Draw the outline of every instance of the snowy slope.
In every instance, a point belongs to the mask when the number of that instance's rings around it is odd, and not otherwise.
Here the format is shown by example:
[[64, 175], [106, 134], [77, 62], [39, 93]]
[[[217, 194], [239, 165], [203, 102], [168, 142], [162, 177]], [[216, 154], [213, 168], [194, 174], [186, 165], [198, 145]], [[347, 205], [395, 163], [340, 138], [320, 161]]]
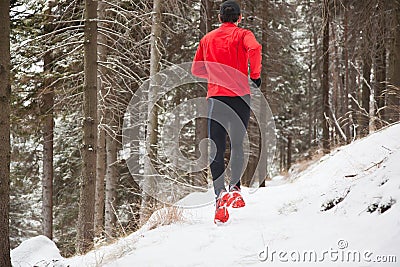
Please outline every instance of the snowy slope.
[[[87, 255], [63, 260], [52, 247], [41, 258], [50, 265], [37, 266], [53, 266], [52, 259], [58, 259], [56, 266], [100, 266], [115, 267], [138, 266], [306, 266], [400, 266], [400, 125], [395, 125], [352, 144], [338, 149], [322, 158], [300, 174], [292, 177], [285, 182], [273, 180], [267, 187], [250, 194], [249, 190], [243, 189], [244, 197], [247, 203], [246, 208], [230, 211], [231, 221], [228, 225], [218, 226], [213, 225], [213, 206], [184, 210], [185, 218], [184, 222], [149, 230], [145, 227], [139, 231], [113, 245], [92, 252]], [[33, 266], [22, 264], [21, 254], [29, 255], [29, 250], [22, 250], [22, 245], [11, 252], [14, 266]], [[384, 260], [397, 262], [377, 263]], [[39, 262], [40, 257], [34, 257], [35, 262]], [[28, 239], [28, 243], [38, 241]], [[29, 257], [25, 256], [25, 263]]]

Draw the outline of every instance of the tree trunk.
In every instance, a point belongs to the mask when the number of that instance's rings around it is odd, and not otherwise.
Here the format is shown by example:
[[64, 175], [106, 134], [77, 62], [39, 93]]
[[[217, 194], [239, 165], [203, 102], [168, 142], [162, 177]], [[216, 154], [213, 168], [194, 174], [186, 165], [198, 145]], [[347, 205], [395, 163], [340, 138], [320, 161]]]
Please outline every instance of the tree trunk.
[[[312, 73], [313, 65], [313, 56], [312, 41], [312, 37], [310, 34], [309, 45], [309, 55], [308, 76], [307, 96], [308, 106], [308, 130], [307, 147], [309, 150], [312, 146], [313, 136], [313, 129], [314, 125], [313, 118], [313, 96], [312, 91], [313, 85], [313, 81], [312, 77], [313, 77]], [[313, 24], [313, 20], [309, 23]]]
[[9, 196], [10, 192], [10, 156], [11, 152], [10, 141], [10, 96], [11, 92], [10, 77], [10, 4], [10, 0], [0, 1], [0, 111], [1, 109], [0, 116], [0, 266], [5, 267], [11, 267], [10, 252], [9, 229], [9, 220], [10, 200]]
[[[199, 27], [200, 31], [199, 40], [212, 29], [212, 12], [213, 2], [209, 0], [201, 0], [200, 15], [200, 22]], [[207, 118], [197, 118], [195, 121], [195, 142], [196, 146], [195, 150], [195, 154], [198, 159], [201, 155], [201, 151], [207, 151], [207, 148], [201, 148], [200, 145], [201, 140], [207, 139]], [[206, 185], [207, 180], [203, 178], [207, 176], [207, 169], [199, 172], [195, 174], [194, 183], [193, 185], [198, 186], [202, 186]], [[206, 90], [204, 90], [202, 86], [198, 86], [198, 90], [197, 97], [206, 97]], [[208, 154], [204, 158], [208, 161]], [[203, 143], [203, 145], [207, 145], [207, 143]]]
[[[42, 191], [42, 211], [43, 219], [42, 226], [44, 235], [51, 239], [53, 238], [53, 161], [54, 117], [54, 90], [51, 84], [53, 79], [49, 78], [52, 71], [51, 65], [53, 60], [52, 52], [47, 51], [47, 45], [46, 47], [46, 51], [44, 55], [44, 86], [42, 94], [42, 98], [41, 113], [43, 117], [42, 121], [43, 141], [43, 168]], [[46, 19], [46, 23], [44, 27], [44, 34], [50, 34], [53, 30], [51, 9], [53, 5], [51, 1], [47, 1], [47, 8], [45, 11]]]
[[144, 175], [142, 199], [141, 209], [140, 224], [143, 225], [151, 215], [153, 203], [153, 199], [150, 193], [154, 190], [155, 183], [152, 169], [152, 165], [156, 159], [157, 155], [157, 147], [158, 111], [157, 105], [153, 106], [152, 102], [157, 96], [156, 75], [160, 68], [160, 64], [161, 55], [158, 44], [160, 42], [162, 17], [161, 9], [162, 1], [160, 0], [154, 0], [153, 5], [153, 11], [151, 35], [150, 74], [149, 94], [148, 109], [150, 116], [147, 129], [146, 145], [147, 147], [148, 157], [145, 157]]
[[[262, 38], [261, 42], [262, 46], [262, 68], [261, 72], [262, 84], [260, 88], [263, 95], [267, 100], [271, 100], [272, 91], [268, 91], [269, 76], [269, 72], [267, 67], [268, 63], [268, 24], [270, 20], [269, 15], [269, 0], [267, 0], [262, 2], [260, 8], [262, 20]], [[265, 146], [267, 137], [267, 122], [266, 113], [264, 108], [260, 107], [260, 123], [260, 127], [259, 144], [258, 156], [259, 154], [258, 162], [259, 166], [258, 166], [256, 175], [258, 176], [259, 186], [261, 187], [265, 187], [265, 181], [268, 177], [268, 155], [263, 154], [261, 145]]]
[[[104, 221], [105, 193], [105, 187], [106, 161], [106, 137], [105, 139], [106, 134], [104, 129], [100, 127], [98, 134], [97, 151], [97, 161], [96, 159], [97, 169], [96, 177], [95, 208], [94, 229], [96, 237], [102, 235], [104, 225]], [[102, 116], [101, 110], [98, 114]]]
[[377, 108], [376, 112], [378, 117], [382, 119], [384, 116], [385, 100], [386, 84], [386, 49], [383, 43], [380, 43], [385, 40], [378, 40], [375, 62], [375, 96]]
[[[104, 186], [106, 169], [106, 135], [105, 130], [102, 126], [105, 122], [105, 111], [106, 107], [104, 98], [107, 92], [103, 81], [107, 71], [106, 68], [101, 66], [98, 67], [99, 71], [97, 81], [99, 93], [98, 104], [98, 117], [99, 125], [97, 147], [97, 168], [96, 179], [95, 212], [94, 228], [96, 236], [100, 236], [103, 231], [104, 221], [104, 211], [105, 201], [104, 196], [105, 190]], [[99, 62], [107, 62], [107, 39], [104, 33], [98, 33], [98, 46]], [[106, 2], [99, 2], [98, 8], [99, 20], [106, 20]], [[108, 24], [101, 22], [99, 24], [99, 28], [106, 28]]]
[[289, 135], [287, 141], [288, 139], [287, 144], [287, 161], [286, 166], [287, 164], [287, 170], [290, 170], [292, 162], [292, 137], [293, 136]]
[[[332, 45], [330, 48], [330, 58], [332, 62], [331, 75], [330, 77], [332, 82], [332, 86], [331, 103], [330, 107], [332, 115], [332, 117], [337, 117], [338, 115], [340, 98], [339, 79], [339, 61], [338, 46], [336, 45]], [[336, 31], [333, 24], [331, 22], [330, 25], [331, 29], [330, 33], [330, 37], [333, 43], [334, 44], [337, 42], [336, 33]], [[334, 138], [332, 141], [335, 142]]]
[[84, 103], [83, 142], [82, 153], [83, 163], [83, 167], [80, 188], [80, 198], [78, 219], [77, 240], [77, 253], [84, 253], [91, 249], [93, 245], [94, 229], [95, 184], [96, 180], [96, 161], [97, 139], [97, 128], [98, 124], [97, 119], [97, 20], [97, 1], [91, 0], [85, 0], [85, 27], [84, 34], [85, 38], [84, 49], [84, 75], [85, 79], [84, 90]]
[[[358, 133], [358, 127], [359, 123], [358, 119], [357, 112], [359, 112], [358, 105], [353, 101], [358, 98], [357, 95], [357, 80], [359, 73], [353, 68], [349, 68], [348, 70], [349, 82], [349, 94], [353, 100], [349, 102], [349, 109], [350, 131], [351, 140], [352, 141], [357, 137]], [[353, 58], [354, 56], [354, 47], [349, 51], [352, 56], [350, 57]]]
[[105, 232], [107, 240], [112, 240], [113, 237], [115, 237], [116, 221], [116, 209], [117, 187], [117, 170], [116, 166], [117, 160], [117, 143], [116, 136], [109, 134], [107, 134], [106, 139], [107, 163], [106, 181], [105, 210]]
[[343, 51], [344, 49], [345, 73], [345, 78], [344, 99], [344, 105], [343, 110], [345, 121], [345, 134], [347, 139], [347, 143], [350, 143], [351, 138], [350, 133], [350, 123], [351, 121], [349, 115], [349, 92], [350, 90], [349, 85], [350, 87], [349, 78], [349, 54], [348, 33], [348, 8], [349, 7], [345, 6], [344, 17], [344, 46]]
[[287, 170], [286, 167], [286, 151], [285, 153], [286, 149], [285, 142], [286, 141], [282, 140], [280, 146], [280, 171], [283, 172]]
[[[336, 142], [341, 143], [340, 139], [342, 139], [345, 143], [347, 139], [337, 119], [343, 116], [343, 108], [342, 101], [344, 93], [342, 92], [344, 91], [341, 73], [340, 64], [340, 55], [339, 50], [337, 45], [334, 45], [332, 51], [333, 56], [331, 57], [334, 62], [332, 72], [332, 80], [333, 88], [331, 110], [330, 115], [331, 123], [335, 125], [332, 131], [332, 136], [331, 140], [336, 144]], [[336, 31], [332, 23], [332, 39], [333, 43], [337, 43]]]
[[329, 153], [330, 149], [329, 128], [329, 124], [328, 120], [330, 112], [329, 99], [329, 24], [330, 26], [329, 4], [328, 0], [324, 0], [323, 15], [324, 24], [323, 33], [323, 69], [321, 87], [322, 85], [322, 97], [323, 101], [322, 106], [323, 106], [322, 121], [322, 130], [323, 132], [322, 141], [324, 153]]
[[385, 114], [386, 119], [389, 123], [393, 123], [400, 120], [400, 64], [400, 0], [392, 1], [394, 8], [394, 20], [395, 30], [393, 31], [394, 35], [394, 40], [391, 47], [389, 69], [389, 79], [387, 103], [388, 108]]
[[361, 81], [362, 85], [361, 102], [361, 107], [362, 109], [360, 115], [358, 116], [358, 120], [360, 127], [360, 132], [361, 136], [367, 135], [369, 131], [370, 110], [370, 106], [371, 86], [370, 88], [371, 80], [371, 72], [372, 62], [371, 51], [374, 50], [369, 47], [372, 46], [371, 35], [372, 33], [370, 28], [365, 27], [362, 38], [364, 43], [364, 48], [362, 56], [362, 76]]
[[199, 24], [200, 32], [200, 38], [202, 37], [210, 31], [211, 31], [212, 23], [213, 2], [214, 1], [208, 0], [201, 0], [200, 13], [200, 26]]
[[[313, 44], [315, 56], [315, 68], [317, 73], [316, 74], [317, 78], [315, 84], [315, 88], [320, 88], [322, 83], [322, 75], [321, 62], [320, 58], [322, 58], [323, 54], [319, 48], [318, 38], [320, 34], [318, 28], [313, 22], [311, 26], [313, 40]], [[315, 106], [313, 114], [313, 125], [314, 123], [313, 132], [313, 140], [320, 140], [319, 135], [320, 130], [318, 125], [324, 121], [324, 118], [321, 118], [320, 113], [320, 103], [318, 103], [319, 98], [320, 99], [321, 94], [320, 93], [318, 97], [313, 99], [313, 105]], [[317, 95], [317, 93], [314, 94]], [[317, 143], [314, 144], [317, 145]], [[321, 121], [319, 120], [322, 119]]]
[[371, 57], [369, 53], [365, 53], [363, 57], [363, 63], [362, 86], [362, 92], [361, 101], [362, 113], [360, 116], [359, 120], [361, 128], [361, 135], [364, 136], [368, 134], [369, 130], [369, 123], [370, 117], [369, 119], [370, 109], [370, 97], [371, 93], [370, 88], [370, 84], [371, 68], [372, 62]]

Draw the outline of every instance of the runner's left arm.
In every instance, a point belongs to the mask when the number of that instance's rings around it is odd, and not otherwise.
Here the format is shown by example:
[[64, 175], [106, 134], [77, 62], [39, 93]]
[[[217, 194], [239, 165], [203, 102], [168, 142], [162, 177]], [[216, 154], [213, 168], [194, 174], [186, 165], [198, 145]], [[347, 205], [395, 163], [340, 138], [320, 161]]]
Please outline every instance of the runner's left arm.
[[243, 39], [244, 45], [248, 53], [250, 65], [250, 78], [252, 79], [256, 79], [260, 78], [261, 72], [261, 62], [262, 58], [261, 51], [262, 53], [262, 48], [261, 44], [259, 44], [254, 35], [251, 31], [246, 31], [245, 35]]

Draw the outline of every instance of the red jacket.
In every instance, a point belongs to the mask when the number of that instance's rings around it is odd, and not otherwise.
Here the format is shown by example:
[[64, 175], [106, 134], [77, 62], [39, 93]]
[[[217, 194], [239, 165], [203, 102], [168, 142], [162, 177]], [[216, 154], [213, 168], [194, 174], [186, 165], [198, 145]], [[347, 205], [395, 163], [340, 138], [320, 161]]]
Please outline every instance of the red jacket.
[[[254, 35], [251, 31], [238, 27], [232, 23], [223, 23], [219, 28], [210, 32], [202, 38], [198, 47], [192, 66], [192, 74], [198, 77], [208, 79], [208, 90], [207, 97], [218, 96], [242, 96], [250, 93], [248, 78], [249, 73], [251, 78], [256, 79], [260, 77], [261, 67], [261, 46], [256, 40]], [[247, 68], [250, 61], [250, 72]]]

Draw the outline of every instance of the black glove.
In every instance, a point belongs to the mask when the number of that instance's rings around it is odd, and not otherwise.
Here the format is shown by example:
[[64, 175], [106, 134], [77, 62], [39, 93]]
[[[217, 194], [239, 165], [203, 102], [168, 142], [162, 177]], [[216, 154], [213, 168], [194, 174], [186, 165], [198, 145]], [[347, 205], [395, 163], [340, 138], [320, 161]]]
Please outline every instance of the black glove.
[[252, 83], [255, 83], [258, 88], [260, 87], [262, 82], [261, 78], [253, 79], [252, 78], [250, 79], [254, 82]]

